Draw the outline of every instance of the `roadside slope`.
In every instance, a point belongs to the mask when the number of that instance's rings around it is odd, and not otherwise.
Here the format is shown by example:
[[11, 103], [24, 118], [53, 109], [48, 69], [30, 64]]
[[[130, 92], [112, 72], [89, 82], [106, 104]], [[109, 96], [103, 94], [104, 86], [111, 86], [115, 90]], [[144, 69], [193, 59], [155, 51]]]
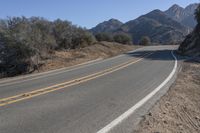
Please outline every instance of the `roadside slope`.
[[137, 46], [129, 45], [125, 45], [117, 43], [105, 42], [99, 42], [95, 44], [84, 48], [72, 50], [64, 51], [56, 51], [52, 56], [52, 58], [43, 62], [43, 66], [39, 68], [39, 71], [46, 71], [59, 68], [66, 67], [82, 63], [87, 61], [96, 59], [100, 58], [104, 59], [110, 57], [115, 56], [119, 54], [125, 53], [125, 52], [133, 50], [137, 48]]
[[[139, 47], [140, 46], [129, 45], [125, 45], [117, 43], [103, 42], [98, 42], [93, 45], [78, 49], [70, 50], [64, 50], [56, 51], [52, 52], [49, 56], [49, 58], [41, 60], [39, 63], [40, 64], [39, 67], [34, 70], [31, 71], [23, 74], [23, 75], [31, 73], [36, 73], [48, 71], [66, 67], [72, 66], [86, 62], [97, 59], [103, 59], [111, 57], [130, 51], [135, 49]], [[3, 77], [7, 77], [6, 75], [2, 73], [2, 75], [0, 72], [0, 78]]]

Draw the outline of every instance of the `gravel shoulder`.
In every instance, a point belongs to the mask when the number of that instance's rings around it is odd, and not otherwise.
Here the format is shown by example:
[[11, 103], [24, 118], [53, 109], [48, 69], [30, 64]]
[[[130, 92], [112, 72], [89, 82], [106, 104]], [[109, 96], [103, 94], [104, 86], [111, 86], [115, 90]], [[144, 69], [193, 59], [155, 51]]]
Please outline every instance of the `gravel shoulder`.
[[199, 133], [200, 131], [200, 76], [200, 63], [189, 61], [185, 62], [183, 62], [181, 71], [180, 71], [176, 80], [174, 84], [172, 85], [167, 93], [152, 107], [147, 115], [145, 115], [143, 119], [138, 126], [134, 132], [135, 133]]

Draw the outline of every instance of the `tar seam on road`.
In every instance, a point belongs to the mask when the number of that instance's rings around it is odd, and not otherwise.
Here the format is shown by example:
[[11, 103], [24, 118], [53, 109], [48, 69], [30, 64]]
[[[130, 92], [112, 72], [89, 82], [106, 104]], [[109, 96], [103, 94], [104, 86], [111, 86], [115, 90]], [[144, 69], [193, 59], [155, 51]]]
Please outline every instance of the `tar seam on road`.
[[52, 92], [58, 90], [62, 89], [75, 85], [86, 82], [90, 80], [95, 79], [102, 76], [106, 75], [119, 70], [129, 66], [144, 59], [144, 57], [146, 57], [152, 55], [152, 53], [148, 54], [146, 54], [138, 60], [134, 61], [136, 59], [129, 61], [128, 61], [119, 65], [112, 67], [96, 73], [79, 78], [62, 83], [51, 86], [33, 91], [9, 97], [0, 99], [0, 107], [3, 106], [13, 103], [15, 103], [24, 100], [28, 99], [41, 95]]
[[173, 69], [167, 78], [156, 88], [150, 93], [143, 98], [143, 99], [138, 102], [132, 107], [124, 113], [110, 123], [98, 131], [97, 133], [107, 133], [109, 132], [115, 127], [125, 120], [139, 108], [147, 102], [151, 98], [160, 90], [169, 82], [174, 75], [176, 71], [177, 67], [177, 59], [172, 50], [171, 53], [175, 61]]

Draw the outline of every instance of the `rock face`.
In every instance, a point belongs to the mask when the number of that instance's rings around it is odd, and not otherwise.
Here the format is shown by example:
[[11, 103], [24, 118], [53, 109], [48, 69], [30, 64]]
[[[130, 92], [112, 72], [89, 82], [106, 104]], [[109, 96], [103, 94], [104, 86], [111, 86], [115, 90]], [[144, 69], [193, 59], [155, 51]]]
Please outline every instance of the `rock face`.
[[147, 36], [151, 38], [152, 42], [159, 43], [164, 43], [168, 42], [179, 41], [183, 40], [186, 35], [190, 32], [190, 28], [187, 27], [172, 19], [163, 12], [159, 10], [155, 10], [134, 20], [128, 22], [121, 26], [120, 29], [117, 30], [117, 32], [124, 32], [129, 34], [132, 36], [135, 43], [138, 43], [140, 39], [144, 36]]
[[196, 25], [197, 24], [195, 20], [194, 13], [196, 9], [198, 6], [198, 5], [196, 2], [195, 4], [191, 4], [186, 7], [187, 8], [180, 7], [180, 6], [176, 4], [171, 7], [166, 11], [165, 10], [165, 14], [166, 14], [172, 18], [173, 19], [179, 22], [184, 25], [189, 27], [194, 28]]
[[178, 52], [184, 55], [195, 56], [200, 56], [200, 24], [198, 24], [192, 33], [188, 35], [184, 41], [182, 42], [179, 48]]
[[176, 4], [171, 7], [166, 11], [165, 12], [166, 14], [175, 20], [180, 22], [183, 18], [184, 16], [185, 18], [186, 14], [184, 11], [184, 8], [180, 7], [180, 6]]
[[112, 32], [119, 28], [123, 23], [116, 19], [111, 19], [107, 21], [105, 21], [99, 24], [95, 27], [90, 30], [91, 32], [95, 34], [103, 32]]

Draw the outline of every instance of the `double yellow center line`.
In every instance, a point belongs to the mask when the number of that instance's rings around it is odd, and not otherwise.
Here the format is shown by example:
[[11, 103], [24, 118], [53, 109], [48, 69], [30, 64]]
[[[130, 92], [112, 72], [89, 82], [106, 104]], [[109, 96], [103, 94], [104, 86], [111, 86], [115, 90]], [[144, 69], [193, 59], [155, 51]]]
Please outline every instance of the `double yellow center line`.
[[32, 91], [24, 93], [9, 97], [1, 99], [0, 100], [0, 107], [3, 106], [17, 102], [27, 99], [28, 99], [41, 95], [58, 90], [62, 89], [75, 85], [85, 82], [86, 82], [93, 79], [106, 75], [124, 68], [129, 66], [135, 63], [140, 61], [145, 57], [149, 56], [153, 53], [147, 53], [149, 54], [145, 54], [142, 58], [136, 60], [134, 59], [121, 64], [104, 70], [96, 73], [92, 74], [79, 78], [65, 82], [51, 86], [45, 88], [39, 89]]

